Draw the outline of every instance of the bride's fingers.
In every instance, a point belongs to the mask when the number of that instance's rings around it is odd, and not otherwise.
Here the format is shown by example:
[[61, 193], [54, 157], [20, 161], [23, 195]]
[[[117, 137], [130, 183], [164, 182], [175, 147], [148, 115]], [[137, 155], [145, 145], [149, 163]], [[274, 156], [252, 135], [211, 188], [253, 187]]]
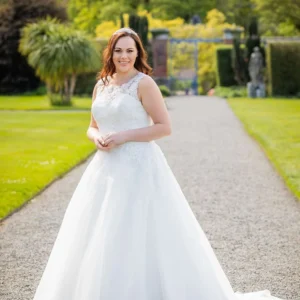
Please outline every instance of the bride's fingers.
[[112, 143], [109, 144], [105, 147], [110, 150], [111, 149], [115, 147], [116, 146]]
[[109, 138], [105, 140], [105, 145], [107, 145], [113, 141], [111, 140], [113, 139]]
[[103, 145], [105, 144], [101, 144], [101, 143], [98, 139], [97, 142], [96, 147], [100, 150], [106, 151], [108, 149]]
[[101, 137], [105, 140], [106, 140], [111, 137], [114, 133], [115, 132], [110, 132], [112, 133], [108, 133], [105, 135]]
[[108, 138], [110, 137], [103, 137], [102, 141], [103, 139], [103, 143], [106, 143]]
[[103, 150], [104, 146], [99, 143], [96, 144], [98, 145], [96, 145], [99, 150]]

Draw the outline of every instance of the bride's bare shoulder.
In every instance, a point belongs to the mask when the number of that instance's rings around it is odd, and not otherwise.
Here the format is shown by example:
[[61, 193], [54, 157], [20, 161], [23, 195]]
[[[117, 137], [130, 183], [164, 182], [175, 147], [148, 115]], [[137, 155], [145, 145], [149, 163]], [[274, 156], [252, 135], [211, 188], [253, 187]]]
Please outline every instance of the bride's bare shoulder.
[[144, 74], [139, 83], [139, 88], [141, 91], [151, 89], [157, 87], [157, 85], [153, 78], [150, 76], [146, 74]]

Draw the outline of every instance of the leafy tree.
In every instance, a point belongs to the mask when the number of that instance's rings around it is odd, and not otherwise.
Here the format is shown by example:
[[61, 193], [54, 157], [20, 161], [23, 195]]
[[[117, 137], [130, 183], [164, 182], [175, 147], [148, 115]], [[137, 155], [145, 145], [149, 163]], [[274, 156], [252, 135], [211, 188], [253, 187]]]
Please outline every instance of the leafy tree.
[[120, 14], [138, 14], [139, 11], [146, 10], [150, 12], [157, 18], [167, 20], [178, 18], [182, 18], [186, 22], [190, 22], [192, 17], [196, 14], [203, 18], [209, 10], [215, 7], [215, 1], [207, 0], [191, 0], [187, 2], [179, 0], [101, 0], [103, 1], [95, 0], [69, 0], [68, 12], [71, 19], [78, 28], [86, 30], [91, 33], [93, 33], [97, 25], [102, 23], [105, 21], [112, 21], [115, 23], [118, 21]]
[[[59, 23], [55, 20], [47, 19], [34, 24], [29, 24], [23, 29], [20, 44], [20, 51], [23, 55], [27, 56], [28, 62], [36, 71], [37, 75], [46, 82], [48, 93], [52, 104], [57, 104], [70, 105], [78, 74], [91, 71], [95, 71], [99, 68], [100, 60], [99, 53], [95, 45], [84, 32], [78, 31]], [[60, 95], [54, 94], [58, 92]]]
[[190, 22], [192, 17], [196, 14], [200, 16], [202, 20], [206, 16], [207, 12], [215, 7], [217, 1], [205, 0], [192, 0], [188, 1], [176, 0], [151, 0], [150, 5], [150, 9], [153, 14], [158, 18], [165, 19], [171, 19], [179, 17], [185, 20], [185, 22]]
[[87, 31], [87, 32], [92, 33], [101, 20], [100, 16], [101, 14], [101, 9], [103, 4], [102, 1], [79, 0], [70, 0], [68, 4], [68, 13], [69, 17], [73, 22], [76, 28]]
[[101, 0], [103, 1], [95, 0], [70, 0], [68, 6], [68, 13], [70, 18], [78, 29], [84, 30], [92, 34], [94, 34], [97, 25], [103, 23], [104, 21], [116, 23], [119, 20], [120, 14], [127, 13], [132, 13], [136, 12], [139, 4], [139, 0], [135, 1], [136, 0], [127, 1], [123, 0], [119, 1], [115, 0]]
[[55, 0], [28, 0], [24, 1], [14, 0], [9, 0], [0, 6], [0, 87], [1, 85], [0, 92], [2, 93], [23, 92], [37, 87], [39, 83], [39, 79], [35, 76], [34, 71], [28, 64], [25, 58], [18, 53], [18, 48], [20, 36], [20, 31], [25, 24], [31, 23], [41, 18], [45, 18], [47, 16], [55, 17], [61, 20], [66, 20], [67, 16], [66, 15], [65, 9], [57, 5]]
[[216, 7], [219, 10], [225, 14], [228, 21], [228, 22], [236, 24], [245, 28], [249, 26], [251, 19], [255, 14], [254, 7], [252, 0], [217, 0]]
[[255, 7], [260, 17], [260, 22], [262, 25], [263, 31], [268, 33], [269, 35], [284, 34], [290, 35], [291, 34], [299, 34], [300, 30], [300, 0], [288, 0], [284, 1], [274, 0], [251, 0], [255, 3]]

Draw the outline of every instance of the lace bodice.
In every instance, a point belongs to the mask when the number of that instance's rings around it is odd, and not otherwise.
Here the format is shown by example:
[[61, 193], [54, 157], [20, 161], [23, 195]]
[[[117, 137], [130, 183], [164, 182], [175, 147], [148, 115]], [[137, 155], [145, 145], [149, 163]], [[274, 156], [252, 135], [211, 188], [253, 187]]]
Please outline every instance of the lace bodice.
[[120, 131], [145, 127], [150, 125], [152, 121], [150, 117], [147, 113], [138, 97], [137, 91], [139, 81], [146, 75], [140, 71], [139, 73], [126, 83], [119, 86], [115, 85], [111, 85], [105, 86], [101, 80], [98, 80], [96, 97], [92, 105], [92, 113], [102, 135], [103, 134], [113, 131]]
[[[148, 76], [141, 72], [138, 73], [138, 74], [126, 83], [119, 86], [113, 85], [105, 86], [101, 80], [98, 81], [96, 97], [92, 105], [92, 113], [99, 129], [101, 136], [113, 131], [116, 132], [147, 127], [153, 124], [151, 117], [147, 113], [138, 97], [138, 86], [139, 82], [144, 76]], [[160, 150], [158, 145], [153, 141], [149, 142], [127, 142], [113, 149], [109, 152], [98, 151], [97, 155], [110, 158], [110, 163], [127, 164], [128, 169], [134, 170], [139, 167], [140, 164], [144, 165], [147, 161], [150, 165], [154, 157], [153, 153]], [[103, 162], [108, 161], [104, 159]]]

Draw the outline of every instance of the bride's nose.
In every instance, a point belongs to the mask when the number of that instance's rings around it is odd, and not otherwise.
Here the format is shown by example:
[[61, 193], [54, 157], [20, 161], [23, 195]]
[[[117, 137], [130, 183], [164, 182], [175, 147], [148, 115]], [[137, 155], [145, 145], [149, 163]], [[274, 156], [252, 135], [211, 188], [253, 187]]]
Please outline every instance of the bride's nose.
[[121, 53], [121, 58], [127, 58], [127, 54], [126, 51]]

